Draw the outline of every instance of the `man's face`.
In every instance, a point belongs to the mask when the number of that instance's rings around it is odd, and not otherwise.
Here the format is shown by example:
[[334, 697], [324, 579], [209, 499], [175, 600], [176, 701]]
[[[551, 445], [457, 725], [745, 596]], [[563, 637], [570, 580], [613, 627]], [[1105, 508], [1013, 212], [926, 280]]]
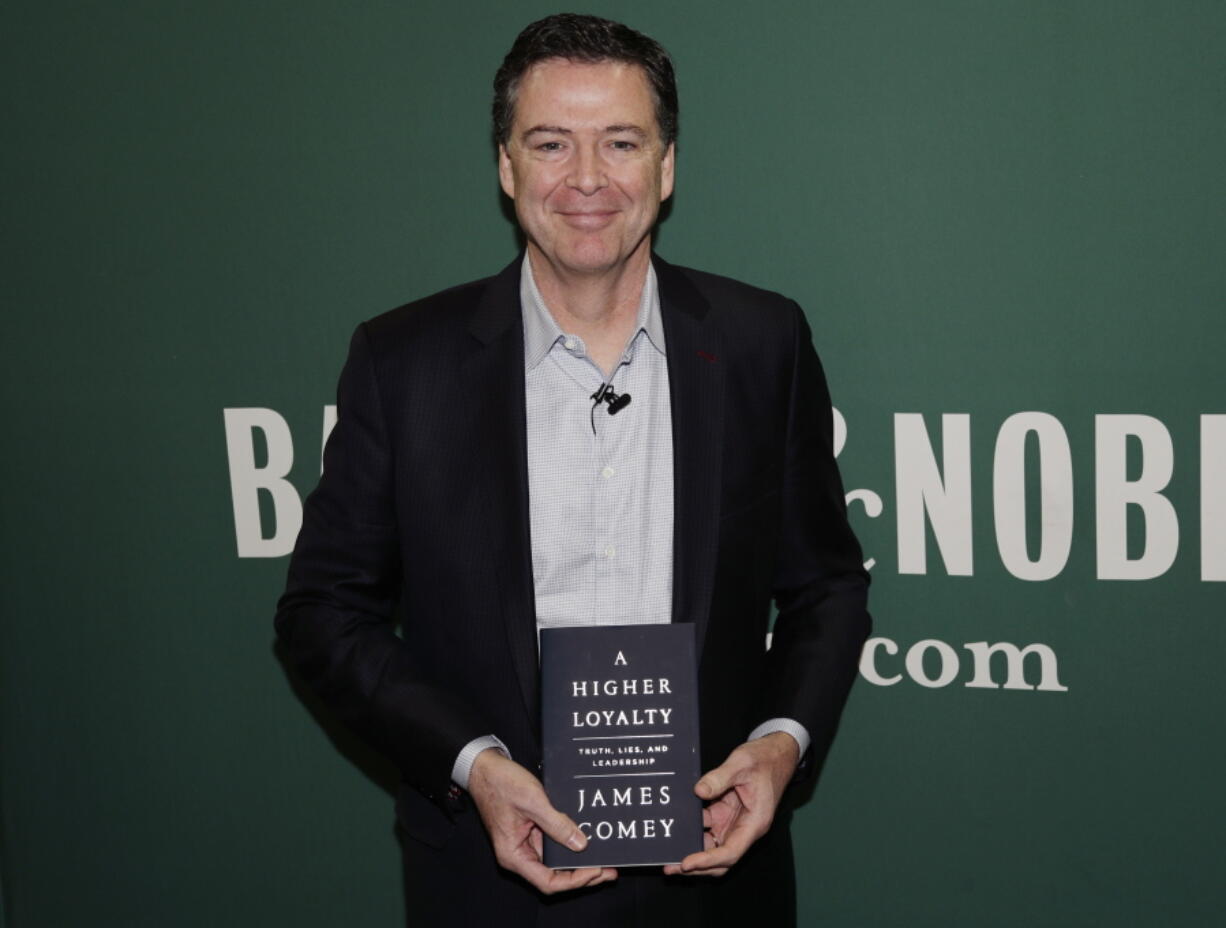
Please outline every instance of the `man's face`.
[[500, 149], [499, 172], [502, 188], [515, 202], [517, 217], [532, 249], [536, 249], [561, 273], [597, 274], [618, 269], [639, 251], [650, 249], [649, 235], [661, 203], [673, 190], [674, 146], [663, 146], [647, 77], [639, 66], [620, 62], [580, 63], [550, 58], [531, 67], [520, 83], [509, 141]]

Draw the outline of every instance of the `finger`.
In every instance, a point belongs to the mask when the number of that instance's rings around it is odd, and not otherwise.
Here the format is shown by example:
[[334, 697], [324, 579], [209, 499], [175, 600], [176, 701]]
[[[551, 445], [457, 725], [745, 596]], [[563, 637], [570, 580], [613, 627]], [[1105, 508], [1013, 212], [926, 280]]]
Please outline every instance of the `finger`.
[[605, 871], [601, 868], [595, 867], [593, 868], [580, 868], [572, 870], [555, 870], [551, 871], [550, 884], [555, 891], [564, 891], [576, 889], [596, 884], [603, 881]]
[[[682, 875], [683, 871], [680, 863], [672, 863], [664, 866], [663, 871], [665, 875]], [[705, 850], [710, 850], [716, 846], [714, 839], [709, 831], [704, 831], [703, 836], [703, 845]]]
[[683, 871], [680, 864], [671, 864], [664, 867], [664, 875], [669, 876], [719, 877], [726, 874], [730, 868], [724, 867], [699, 870]]
[[617, 869], [613, 868], [601, 868], [601, 875], [596, 879], [592, 881], [589, 885], [594, 886], [602, 883], [611, 882], [617, 879], [619, 875]]
[[581, 888], [594, 882], [601, 876], [602, 868], [583, 868], [572, 870], [552, 870], [539, 862], [520, 858], [507, 868], [520, 875], [537, 889], [546, 894], [552, 894]]
[[554, 808], [545, 797], [542, 790], [540, 805], [529, 811], [530, 816], [544, 833], [558, 843], [576, 852], [584, 850], [588, 843], [588, 839], [570, 817]]
[[745, 809], [735, 791], [729, 793], [719, 802], [714, 804], [710, 807], [712, 824], [709, 830], [720, 844], [725, 843], [727, 836], [739, 823]]
[[615, 881], [618, 877], [618, 870], [611, 868], [582, 868], [574, 870], [555, 870], [551, 883], [554, 891], [563, 892], [586, 887], [592, 887], [605, 883]]
[[707, 847], [704, 840], [704, 850], [687, 856], [680, 863], [682, 872], [703, 871], [730, 867], [737, 862], [757, 837], [750, 829], [742, 827], [729, 830], [726, 840], [721, 841], [719, 836], [712, 836], [714, 847]]
[[732, 784], [731, 780], [732, 772], [726, 763], [702, 775], [694, 789], [695, 794], [704, 799], [712, 799], [728, 791]]
[[736, 863], [740, 858], [742, 852], [726, 846], [720, 846], [692, 854], [683, 859], [678, 866], [681, 874], [704, 875], [716, 870], [721, 870], [725, 871]]
[[[683, 869], [689, 858], [696, 855], [690, 855], [681, 862], [666, 867], [666, 874], [683, 874], [702, 875], [707, 872], [702, 870], [692, 871]], [[717, 847], [716, 841], [712, 834], [708, 831], [703, 833], [703, 845], [704, 851], [710, 851]]]

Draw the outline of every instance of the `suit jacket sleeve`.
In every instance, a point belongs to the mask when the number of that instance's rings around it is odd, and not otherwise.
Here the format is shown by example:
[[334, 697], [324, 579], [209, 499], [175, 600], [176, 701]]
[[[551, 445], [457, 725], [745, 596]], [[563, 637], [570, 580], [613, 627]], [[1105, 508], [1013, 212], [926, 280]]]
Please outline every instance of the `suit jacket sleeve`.
[[793, 303], [794, 316], [791, 389], [788, 405], [777, 554], [772, 591], [778, 611], [767, 661], [761, 718], [792, 717], [805, 726], [813, 741], [803, 767], [810, 771], [820, 766], [830, 746], [858, 666], [859, 654], [872, 626], [867, 609], [868, 576], [863, 567], [861, 549], [848, 523], [843, 486], [834, 458], [831, 402], [825, 379], [803, 312]]
[[286, 590], [279, 603], [275, 624], [283, 651], [305, 681], [343, 721], [396, 762], [406, 780], [434, 799], [446, 793], [454, 760], [465, 743], [491, 731], [461, 698], [432, 676], [426, 661], [411, 652], [393, 629], [393, 614], [401, 582], [399, 530], [396, 520], [393, 471], [396, 464], [365, 325], [357, 328], [338, 387], [338, 420], [326, 446], [324, 474], [304, 506], [304, 522], [291, 560]]

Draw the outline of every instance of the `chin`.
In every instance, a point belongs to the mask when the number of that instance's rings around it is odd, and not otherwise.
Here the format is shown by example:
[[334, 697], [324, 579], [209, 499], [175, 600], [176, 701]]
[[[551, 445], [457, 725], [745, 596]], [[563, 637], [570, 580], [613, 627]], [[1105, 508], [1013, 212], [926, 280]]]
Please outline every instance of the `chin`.
[[616, 250], [603, 245], [589, 244], [565, 250], [559, 257], [562, 263], [576, 271], [585, 272], [602, 272], [613, 268], [625, 257]]

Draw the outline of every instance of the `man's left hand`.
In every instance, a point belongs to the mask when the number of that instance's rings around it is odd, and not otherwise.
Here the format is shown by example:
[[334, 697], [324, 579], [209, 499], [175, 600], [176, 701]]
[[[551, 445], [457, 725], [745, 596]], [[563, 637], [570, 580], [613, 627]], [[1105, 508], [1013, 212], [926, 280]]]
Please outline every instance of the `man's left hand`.
[[775, 732], [738, 746], [722, 765], [705, 774], [695, 786], [695, 794], [708, 803], [703, 811], [704, 834], [704, 850], [687, 856], [680, 863], [665, 866], [664, 873], [723, 876], [769, 828], [782, 793], [792, 778], [799, 760], [799, 749], [795, 739], [785, 732]]

